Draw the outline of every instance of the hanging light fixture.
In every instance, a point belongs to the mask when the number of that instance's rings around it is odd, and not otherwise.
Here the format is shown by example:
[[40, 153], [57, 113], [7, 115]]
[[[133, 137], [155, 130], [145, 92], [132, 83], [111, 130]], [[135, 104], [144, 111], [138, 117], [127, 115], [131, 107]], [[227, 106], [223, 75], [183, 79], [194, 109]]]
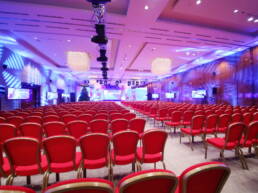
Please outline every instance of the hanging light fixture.
[[88, 53], [84, 52], [76, 52], [71, 51], [67, 52], [67, 64], [69, 67], [71, 69], [75, 71], [84, 71], [84, 72], [89, 70], [90, 68], [90, 57]]
[[158, 58], [160, 57], [153, 59], [151, 71], [154, 74], [159, 75], [163, 75], [169, 73], [171, 69], [171, 66], [172, 62], [170, 58]]

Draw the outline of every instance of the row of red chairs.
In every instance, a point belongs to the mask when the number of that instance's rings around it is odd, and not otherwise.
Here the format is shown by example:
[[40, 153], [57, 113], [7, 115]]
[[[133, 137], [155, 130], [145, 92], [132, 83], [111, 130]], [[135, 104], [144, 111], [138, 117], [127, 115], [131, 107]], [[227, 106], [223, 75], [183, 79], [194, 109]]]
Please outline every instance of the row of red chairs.
[[[93, 169], [107, 167], [109, 171], [109, 179], [113, 178], [113, 171], [112, 169], [114, 165], [121, 165], [132, 164], [134, 172], [136, 167], [140, 171], [141, 169], [140, 164], [149, 163], [155, 163], [155, 169], [156, 167], [156, 162], [162, 161], [165, 170], [164, 155], [164, 150], [167, 137], [167, 133], [158, 129], [145, 131], [141, 138], [141, 147], [136, 148], [140, 138], [138, 133], [134, 131], [121, 131], [115, 134], [111, 138], [106, 134], [97, 133], [87, 134], [83, 136], [79, 139], [79, 143], [81, 150], [80, 152], [76, 152], [76, 147], [77, 143], [76, 139], [70, 136], [54, 136], [44, 139], [42, 142], [43, 149], [46, 154], [41, 154], [41, 145], [39, 141], [34, 138], [23, 137], [19, 137], [8, 139], [2, 144], [7, 157], [1, 157], [0, 161], [0, 171], [2, 176], [7, 177], [7, 184], [12, 184], [15, 176], [27, 176], [28, 180], [27, 183], [30, 183], [29, 176], [37, 174], [44, 173], [43, 182], [43, 187], [46, 187], [48, 183], [49, 174], [53, 172], [58, 174], [61, 173], [76, 170], [78, 177], [82, 177], [82, 172], [86, 178], [86, 169]], [[112, 150], [110, 147], [110, 142], [112, 145]], [[57, 175], [57, 180], [59, 179], [59, 175]], [[2, 150], [0, 153], [3, 156]]]
[[[198, 193], [220, 193], [230, 175], [230, 170], [224, 163], [218, 162], [207, 162], [194, 165], [183, 171], [180, 176], [177, 177], [172, 171], [166, 170], [149, 170], [133, 173], [121, 179], [115, 188], [114, 184], [110, 181], [96, 178], [90, 178], [76, 179], [59, 182], [48, 187], [41, 192], [46, 193], [61, 193], [59, 192], [68, 193], [82, 192], [97, 193], [187, 193], [191, 192]], [[32, 189], [16, 186], [0, 186], [0, 191], [3, 191], [7, 193], [15, 192], [26, 193], [36, 193]]]
[[78, 121], [72, 121], [67, 124], [57, 121], [48, 122], [42, 125], [35, 123], [31, 122], [23, 123], [17, 128], [13, 125], [8, 123], [0, 123], [0, 142], [4, 143], [3, 142], [8, 139], [14, 137], [18, 136], [22, 136], [33, 137], [40, 141], [45, 137], [48, 137], [56, 135], [70, 135], [78, 139], [83, 135], [87, 133], [97, 133], [114, 134], [120, 131], [125, 130], [131, 130], [135, 131], [141, 135], [144, 131], [145, 126], [146, 122], [144, 119], [133, 119], [129, 121], [124, 119], [113, 120], [110, 124], [108, 120], [98, 119], [99, 120], [94, 120], [88, 123], [84, 121], [76, 120]]

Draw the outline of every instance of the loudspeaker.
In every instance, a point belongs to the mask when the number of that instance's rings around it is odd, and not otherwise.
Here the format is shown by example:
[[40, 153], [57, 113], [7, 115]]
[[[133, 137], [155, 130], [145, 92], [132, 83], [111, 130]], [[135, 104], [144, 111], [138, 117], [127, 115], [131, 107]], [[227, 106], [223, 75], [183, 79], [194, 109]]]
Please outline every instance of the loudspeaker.
[[214, 95], [218, 94], [217, 93], [218, 88], [217, 87], [213, 87], [212, 90], [212, 94]]

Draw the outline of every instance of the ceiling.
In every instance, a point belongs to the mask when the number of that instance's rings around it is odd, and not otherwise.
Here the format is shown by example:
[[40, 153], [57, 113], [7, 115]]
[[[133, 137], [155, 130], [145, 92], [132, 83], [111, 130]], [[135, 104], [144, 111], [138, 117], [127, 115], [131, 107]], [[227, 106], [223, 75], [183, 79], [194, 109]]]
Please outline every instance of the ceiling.
[[[110, 69], [107, 76], [111, 79], [130, 79], [155, 80], [169, 75], [188, 70], [199, 65], [248, 48], [258, 44], [258, 22], [254, 22], [258, 17], [258, 0], [238, 0], [236, 5], [235, 0], [218, 0], [214, 1], [202, 0], [200, 4], [195, 3], [199, 0], [112, 0], [107, 6], [107, 12], [105, 18], [109, 42], [107, 47], [108, 65]], [[85, 0], [12, 0], [0, 1], [0, 16], [0, 42], [11, 49], [42, 64], [48, 68], [70, 75], [78, 81], [82, 81], [90, 78], [97, 79], [102, 78], [100, 69], [102, 65], [95, 60], [99, 55], [99, 47], [90, 41], [91, 37], [95, 34], [92, 6]], [[66, 55], [67, 51], [81, 51], [89, 53], [91, 58], [90, 70], [86, 72], [79, 72], [73, 71], [66, 65]], [[158, 57], [170, 58], [172, 62], [171, 71], [161, 77], [151, 73], [151, 62]], [[251, 16], [255, 17], [253, 21], [246, 21]], [[15, 41], [6, 41], [9, 37]], [[234, 13], [237, 8], [238, 12]]]

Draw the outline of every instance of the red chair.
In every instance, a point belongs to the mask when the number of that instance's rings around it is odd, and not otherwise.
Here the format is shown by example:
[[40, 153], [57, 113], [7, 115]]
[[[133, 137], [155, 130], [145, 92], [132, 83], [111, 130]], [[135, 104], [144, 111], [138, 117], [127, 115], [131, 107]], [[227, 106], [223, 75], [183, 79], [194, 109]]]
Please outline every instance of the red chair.
[[10, 164], [7, 158], [5, 157], [3, 157], [3, 148], [1, 142], [0, 145], [0, 178], [3, 177], [7, 177], [10, 173]]
[[132, 113], [127, 113], [123, 115], [123, 118], [129, 121], [136, 118], [136, 114]]
[[58, 135], [63, 135], [67, 134], [65, 124], [62, 122], [56, 121], [52, 121], [54, 122], [48, 122], [44, 124], [43, 125], [45, 133], [47, 137]]
[[78, 116], [78, 120], [86, 121], [88, 123], [93, 120], [93, 115], [89, 114], [82, 114]]
[[246, 113], [244, 113], [243, 116], [243, 122], [248, 126], [252, 121], [252, 114], [248, 112]]
[[[81, 160], [82, 157], [80, 152], [76, 152], [76, 140], [71, 136], [60, 135], [58, 136], [54, 136], [47, 138], [43, 140], [43, 146], [46, 153], [47, 158], [48, 162], [48, 168], [44, 175], [43, 186], [43, 187], [47, 187], [48, 183], [49, 174], [53, 172], [56, 173], [56, 181], [59, 181], [59, 173], [62, 173], [72, 171], [77, 171], [79, 167]], [[78, 171], [77, 177], [79, 177], [79, 173]]]
[[232, 113], [231, 122], [231, 123], [240, 122], [242, 122], [242, 115], [239, 113], [234, 113], [233, 115]]
[[20, 124], [24, 122], [24, 118], [21, 116], [12, 116], [8, 118], [8, 123], [15, 125], [16, 128], [19, 128]]
[[109, 119], [109, 115], [104, 113], [99, 113], [95, 115], [94, 119], [101, 119], [108, 120]]
[[44, 123], [56, 121], [60, 121], [60, 117], [56, 115], [46, 115], [48, 116], [44, 116], [43, 119]]
[[62, 118], [65, 124], [66, 122], [66, 124], [72, 121], [75, 121], [77, 118], [77, 116], [72, 114], [67, 114], [62, 117]]
[[[184, 134], [185, 135], [189, 136], [189, 140], [191, 147], [192, 151], [193, 149], [193, 147], [194, 137], [197, 136], [201, 135], [203, 139], [203, 128], [205, 117], [202, 115], [197, 115], [192, 118], [192, 120], [191, 127], [189, 128], [181, 128], [180, 139], [180, 144], [181, 142], [181, 138]], [[192, 140], [191, 138], [192, 136]]]
[[[139, 136], [137, 132], [128, 130], [126, 131], [122, 131], [115, 133], [112, 137], [113, 150], [111, 151], [111, 155], [112, 165], [123, 165], [132, 164], [132, 170], [135, 171], [136, 161], [136, 157], [137, 145], [139, 138]], [[113, 172], [111, 176], [113, 177]]]
[[258, 112], [254, 112], [256, 113], [253, 113], [253, 117], [252, 121], [258, 121]]
[[86, 134], [88, 130], [88, 126], [87, 122], [78, 120], [74, 121], [72, 121], [67, 124], [68, 131], [70, 135], [74, 137], [75, 139], [79, 140], [80, 137]]
[[167, 117], [168, 109], [166, 108], [163, 109], [160, 109], [157, 114], [154, 118], [154, 126], [155, 124], [155, 119], [157, 121], [161, 121], [163, 127], [164, 121], [168, 120], [167, 119]]
[[22, 123], [19, 128], [22, 136], [35, 138], [36, 139], [41, 143], [43, 134], [43, 131], [41, 125], [37, 123], [31, 122], [25, 122], [27, 123]]
[[227, 114], [223, 114], [219, 116], [219, 118], [217, 128], [217, 132], [220, 133], [225, 133], [225, 132], [227, 129], [229, 125], [231, 119], [231, 115]]
[[214, 134], [216, 135], [217, 126], [217, 122], [218, 116], [215, 114], [210, 114], [206, 119], [205, 126], [203, 128], [204, 140], [205, 140], [207, 135], [210, 134]]
[[29, 188], [21, 186], [13, 186], [7, 185], [5, 186], [0, 186], [0, 192], [7, 193], [36, 193], [35, 191]]
[[0, 117], [0, 123], [4, 123], [7, 122], [6, 118], [2, 117]]
[[5, 140], [12, 138], [17, 136], [17, 131], [16, 127], [12, 124], [6, 123], [0, 123], [0, 143], [4, 143]]
[[26, 116], [26, 120], [25, 118], [26, 122], [32, 122], [40, 124], [42, 123], [42, 118], [39, 116], [28, 116], [27, 118]]
[[129, 121], [128, 128], [130, 130], [136, 131], [140, 136], [144, 133], [145, 125], [146, 125], [146, 121], [145, 119], [141, 119], [137, 118], [138, 119], [133, 119]]
[[184, 127], [192, 125], [191, 124], [192, 118], [194, 114], [194, 112], [192, 111], [185, 111], [183, 114], [183, 119], [182, 117], [183, 121], [182, 119], [182, 124]]
[[59, 192], [66, 193], [80, 193], [78, 192], [85, 193], [113, 193], [113, 187], [114, 189], [113, 183], [107, 180], [94, 178], [88, 178], [84, 179], [76, 179], [63, 181], [52, 185], [43, 190], [43, 193], [61, 193]]
[[190, 167], [183, 171], [181, 175], [178, 178], [178, 186], [176, 192], [177, 193], [220, 193], [230, 174], [230, 168], [223, 163], [219, 162], [204, 162], [206, 163], [202, 163], [194, 165]]
[[174, 134], [176, 131], [176, 127], [182, 125], [181, 121], [181, 117], [182, 115], [181, 111], [174, 111], [171, 116], [171, 120], [169, 121], [165, 121], [165, 125], [172, 127], [174, 127]]
[[233, 150], [235, 149], [236, 154], [239, 156], [242, 166], [245, 170], [245, 162], [242, 151], [241, 150], [239, 147], [241, 138], [246, 126], [245, 125], [244, 123], [239, 122], [237, 123], [233, 123], [229, 125], [227, 131], [226, 129], [226, 133], [225, 137], [221, 138], [215, 137], [217, 138], [210, 138], [206, 140], [205, 149], [205, 158], [206, 160], [207, 156], [208, 145], [212, 145], [212, 146], [221, 150], [220, 152], [220, 156], [223, 160], [224, 158], [224, 151], [227, 150]]
[[47, 161], [45, 156], [41, 155], [40, 150], [40, 144], [37, 140], [33, 138], [23, 137], [15, 137], [17, 138], [12, 138], [5, 141], [4, 144], [4, 148], [10, 163], [11, 170], [11, 174], [8, 178], [7, 181], [7, 185], [11, 185], [13, 183], [13, 179], [17, 176], [27, 176], [27, 184], [31, 183], [30, 177], [31, 175], [42, 174], [47, 168]]
[[87, 134], [81, 137], [79, 143], [80, 141], [80, 146], [82, 154], [82, 162], [81, 166], [83, 171], [83, 176], [86, 177], [86, 169], [95, 169], [105, 167], [107, 167], [109, 171], [108, 172], [109, 179], [111, 179], [111, 165], [109, 157], [109, 144], [110, 140], [108, 135], [103, 133], [90, 133], [92, 134]]
[[[241, 140], [240, 143], [240, 147], [243, 148], [249, 148], [249, 153], [251, 153], [251, 149], [252, 147], [256, 148], [256, 146], [258, 143], [258, 121], [254, 121], [250, 123], [246, 129], [244, 133], [244, 135]], [[246, 163], [246, 167], [248, 170], [248, 167]]]
[[116, 193], [174, 193], [178, 182], [176, 175], [172, 172], [167, 170], [144, 170], [146, 171], [142, 171], [135, 173], [129, 175], [120, 180], [116, 188]]
[[109, 122], [107, 120], [97, 119], [99, 120], [94, 120], [89, 123], [90, 132], [95, 133], [108, 133], [108, 126]]
[[112, 121], [111, 122], [110, 128], [112, 133], [113, 134], [114, 134], [120, 131], [123, 131], [128, 129], [128, 124], [129, 124], [128, 120], [124, 119], [117, 119]]
[[[139, 164], [150, 163], [154, 163], [154, 167], [156, 168], [156, 162], [162, 161], [164, 169], [167, 167], [165, 167], [164, 158], [164, 150], [167, 137], [168, 134], [164, 131], [156, 129], [152, 129], [152, 130], [145, 131], [143, 135], [142, 136], [142, 147], [139, 147], [137, 150], [137, 160], [141, 163]], [[141, 169], [139, 165], [138, 171], [139, 170]]]

